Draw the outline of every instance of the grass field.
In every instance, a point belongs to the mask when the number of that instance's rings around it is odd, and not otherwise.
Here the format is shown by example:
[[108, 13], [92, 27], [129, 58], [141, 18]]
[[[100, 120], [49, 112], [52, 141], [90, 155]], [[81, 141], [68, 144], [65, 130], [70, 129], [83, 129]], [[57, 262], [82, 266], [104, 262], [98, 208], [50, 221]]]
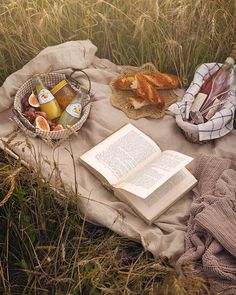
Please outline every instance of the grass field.
[[77, 205], [70, 203], [64, 203], [62, 207], [58, 202], [61, 198], [49, 189], [49, 184], [42, 182], [37, 174], [21, 166], [18, 161], [14, 161], [0, 153], [1, 157], [0, 168], [0, 200], [6, 201], [0, 209], [0, 294], [107, 294], [150, 294], [191, 295], [200, 294], [207, 289], [207, 283], [204, 279], [188, 276], [187, 278], [178, 276], [166, 259], [155, 260], [150, 253], [144, 251], [141, 245], [121, 237], [107, 229], [93, 225], [81, 219]]
[[[154, 260], [151, 254], [144, 251], [141, 245], [116, 235], [107, 229], [92, 225], [82, 220], [75, 204], [66, 204], [62, 206], [57, 203], [55, 192], [51, 191], [47, 183], [41, 181], [37, 173], [32, 173], [18, 163], [0, 153], [0, 200], [7, 200], [0, 208], [0, 294], [135, 294], [182, 295], [208, 294], [207, 283], [203, 279], [191, 277], [186, 278], [178, 277], [174, 270], [166, 260]], [[107, 58], [118, 64], [140, 65], [146, 62], [153, 62], [159, 70], [178, 74], [181, 78], [182, 86], [187, 87], [191, 81], [196, 66], [204, 62], [216, 61], [222, 62], [229, 53], [231, 42], [236, 41], [236, 22], [235, 1], [227, 0], [106, 0], [54, 0], [0, 0], [0, 84], [11, 73], [20, 68], [43, 48], [69, 40], [90, 39], [98, 48], [97, 56]]]

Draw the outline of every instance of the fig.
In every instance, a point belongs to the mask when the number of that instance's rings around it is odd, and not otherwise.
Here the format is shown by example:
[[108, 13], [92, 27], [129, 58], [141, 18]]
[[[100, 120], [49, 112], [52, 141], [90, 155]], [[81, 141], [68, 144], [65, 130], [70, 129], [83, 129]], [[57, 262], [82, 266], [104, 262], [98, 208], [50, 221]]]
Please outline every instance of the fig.
[[44, 131], [50, 131], [50, 127], [46, 119], [42, 116], [37, 116], [35, 120], [35, 124], [36, 128], [38, 128]]
[[62, 125], [60, 124], [58, 124], [54, 127], [52, 127], [52, 131], [59, 131], [64, 129]]
[[44, 112], [40, 111], [36, 111], [36, 115], [38, 116], [42, 116], [43, 117], [47, 120], [48, 118], [47, 114]]
[[31, 107], [27, 109], [21, 114], [31, 123], [33, 123], [36, 117], [36, 113], [34, 108]]
[[48, 123], [52, 131], [52, 129], [58, 124], [56, 122], [49, 120], [47, 120]]
[[29, 101], [28, 103], [29, 95], [31, 94], [27, 94], [21, 99], [21, 103], [23, 111], [26, 110], [27, 107], [29, 107]]
[[38, 99], [35, 95], [33, 91], [32, 92], [29, 97], [28, 100], [29, 105], [33, 107], [38, 108], [40, 105]]

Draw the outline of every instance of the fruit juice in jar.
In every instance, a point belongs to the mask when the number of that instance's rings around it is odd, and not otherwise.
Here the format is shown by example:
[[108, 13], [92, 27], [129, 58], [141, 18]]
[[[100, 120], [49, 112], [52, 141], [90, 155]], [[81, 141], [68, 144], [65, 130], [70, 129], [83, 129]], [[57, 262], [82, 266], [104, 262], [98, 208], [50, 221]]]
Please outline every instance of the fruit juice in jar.
[[58, 122], [60, 124], [65, 127], [68, 126], [66, 125], [72, 126], [77, 123], [80, 119], [82, 112], [82, 106], [80, 102], [81, 102], [81, 96], [78, 92], [77, 95], [75, 97], [66, 108], [62, 114]]
[[61, 81], [51, 89], [51, 93], [53, 94], [57, 101], [62, 111], [64, 111], [69, 104], [75, 96], [76, 94], [76, 92], [71, 86], [68, 82], [67, 80], [63, 80]]
[[49, 120], [52, 120], [60, 117], [61, 115], [61, 110], [59, 105], [55, 98], [52, 94], [44, 85], [40, 77], [41, 76], [34, 76], [33, 78], [33, 82], [35, 86], [41, 111], [45, 112], [46, 113]]

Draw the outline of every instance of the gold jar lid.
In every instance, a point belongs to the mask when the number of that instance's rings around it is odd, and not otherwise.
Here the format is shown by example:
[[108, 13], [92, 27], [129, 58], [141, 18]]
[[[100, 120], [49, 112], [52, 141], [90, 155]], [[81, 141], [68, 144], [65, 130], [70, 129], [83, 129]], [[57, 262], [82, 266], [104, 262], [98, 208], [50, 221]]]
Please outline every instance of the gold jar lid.
[[63, 87], [69, 83], [65, 80], [63, 80], [61, 81], [57, 84], [51, 89], [51, 92], [53, 95], [57, 92]]

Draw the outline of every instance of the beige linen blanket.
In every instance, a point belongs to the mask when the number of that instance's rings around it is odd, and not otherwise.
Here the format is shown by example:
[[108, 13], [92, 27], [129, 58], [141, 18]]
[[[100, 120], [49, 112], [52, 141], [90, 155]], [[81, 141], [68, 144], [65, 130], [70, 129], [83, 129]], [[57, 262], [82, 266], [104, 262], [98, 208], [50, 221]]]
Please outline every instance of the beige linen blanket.
[[[176, 125], [174, 117], [167, 115], [159, 120], [144, 118], [135, 121], [127, 118], [125, 114], [111, 105], [110, 101], [111, 91], [108, 83], [119, 75], [120, 67], [107, 60], [98, 58], [95, 54], [97, 49], [88, 39], [84, 41], [72, 41], [46, 48], [21, 69], [8, 77], [0, 89], [0, 136], [3, 142], [12, 136], [13, 132], [16, 127], [10, 119], [11, 115], [11, 109], [16, 91], [34, 72], [46, 72], [51, 65], [55, 71], [60, 70], [65, 73], [70, 73], [72, 68], [80, 68], [85, 70], [92, 82], [92, 90], [96, 95], [88, 119], [78, 133], [78, 136], [73, 135], [70, 139], [54, 149], [49, 146], [39, 139], [29, 138], [30, 143], [33, 148], [29, 147], [28, 141], [22, 132], [19, 132], [12, 142], [17, 144], [12, 145], [11, 150], [28, 164], [34, 167], [40, 164], [43, 176], [49, 178], [56, 162], [60, 171], [60, 176], [69, 191], [73, 189], [78, 191], [78, 198], [80, 209], [89, 221], [107, 227], [121, 235], [142, 243], [145, 249], [151, 251], [155, 257], [162, 256], [177, 258], [184, 250], [184, 238], [191, 200], [191, 194], [187, 195], [173, 206], [152, 225], [148, 225], [135, 215], [129, 207], [117, 199], [88, 171], [78, 161], [79, 156], [128, 122], [133, 124], [149, 136], [159, 145], [162, 150], [170, 149], [182, 152], [194, 157], [200, 154], [214, 154], [223, 157], [235, 158], [236, 148], [236, 130], [216, 141], [202, 145], [192, 144], [185, 139]], [[70, 148], [73, 153], [75, 162], [75, 171], [73, 167], [73, 161], [69, 152]], [[57, 189], [57, 184], [55, 179], [50, 178], [53, 187]], [[78, 178], [75, 185], [75, 172]], [[77, 77], [82, 80], [82, 76]]]

